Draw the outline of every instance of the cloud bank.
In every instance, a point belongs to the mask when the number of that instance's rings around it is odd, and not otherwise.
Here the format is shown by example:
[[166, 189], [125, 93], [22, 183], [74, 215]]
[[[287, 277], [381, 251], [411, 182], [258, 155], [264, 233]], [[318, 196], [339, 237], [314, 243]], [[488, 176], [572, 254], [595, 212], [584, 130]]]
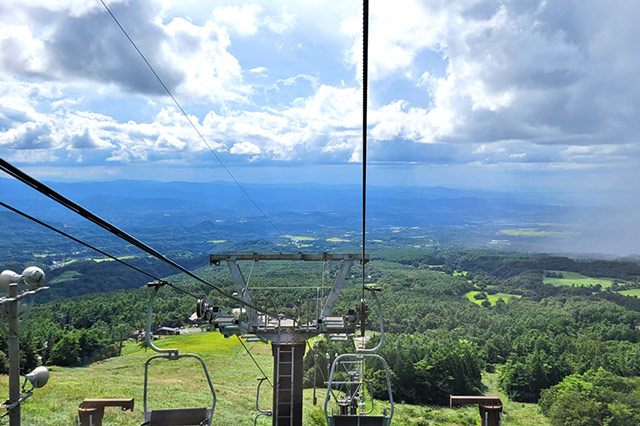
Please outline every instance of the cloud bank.
[[[371, 1], [369, 160], [379, 164], [464, 165], [572, 173], [576, 170], [627, 171], [638, 169], [639, 93], [640, 56], [633, 54], [640, 30], [629, 17], [638, 13], [640, 6], [628, 0], [607, 4], [595, 1], [538, 1], [500, 2], [479, 0], [387, 1]], [[361, 82], [361, 24], [358, 3], [326, 1], [313, 2], [282, 1], [257, 4], [250, 1], [192, 5], [169, 1], [130, 2], [112, 1], [110, 7], [172, 92], [182, 101], [213, 149], [231, 164], [347, 164], [360, 162]], [[201, 166], [213, 163], [207, 148], [180, 115], [149, 70], [103, 9], [85, 2], [10, 1], [0, 4], [0, 155], [9, 160], [64, 166], [146, 163]]]

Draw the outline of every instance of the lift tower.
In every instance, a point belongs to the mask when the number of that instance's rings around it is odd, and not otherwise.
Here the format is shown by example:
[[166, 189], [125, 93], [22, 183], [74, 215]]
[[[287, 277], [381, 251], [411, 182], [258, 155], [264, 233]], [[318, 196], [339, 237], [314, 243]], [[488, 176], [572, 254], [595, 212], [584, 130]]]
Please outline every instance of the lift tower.
[[[256, 306], [257, 300], [252, 297], [250, 290], [237, 262], [242, 261], [338, 261], [340, 265], [328, 295], [322, 297], [317, 291], [315, 300], [307, 300], [306, 307], [298, 303], [296, 317], [288, 318], [281, 315], [273, 302], [267, 303], [265, 307], [272, 315], [257, 312], [253, 307], [243, 308], [246, 313], [246, 322], [203, 300], [198, 301], [197, 313], [198, 317], [213, 324], [224, 336], [239, 335], [250, 341], [270, 342], [274, 359], [272, 421], [273, 426], [302, 426], [302, 401], [303, 359], [307, 340], [320, 334], [342, 340], [355, 333], [356, 329], [366, 318], [366, 311], [353, 309], [340, 316], [332, 316], [331, 313], [346, 280], [350, 275], [351, 268], [354, 262], [368, 262], [369, 256], [361, 254], [332, 254], [328, 253], [308, 254], [301, 253], [289, 254], [210, 254], [210, 264], [215, 265], [226, 262], [238, 294], [247, 305]], [[292, 287], [268, 288], [286, 290]]]

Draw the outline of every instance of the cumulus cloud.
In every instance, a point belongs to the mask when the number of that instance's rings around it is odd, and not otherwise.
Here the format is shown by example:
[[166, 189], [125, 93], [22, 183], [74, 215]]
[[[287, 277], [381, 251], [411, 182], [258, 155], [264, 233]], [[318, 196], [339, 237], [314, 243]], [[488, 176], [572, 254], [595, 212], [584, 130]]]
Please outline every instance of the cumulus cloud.
[[242, 141], [244, 142], [235, 143], [231, 148], [229, 152], [232, 154], [243, 155], [256, 155], [261, 153], [261, 148], [256, 145], [248, 141]]
[[214, 21], [218, 24], [226, 27], [230, 32], [244, 37], [254, 35], [262, 28], [266, 28], [269, 31], [278, 34], [282, 34], [292, 28], [295, 24], [295, 15], [283, 9], [276, 15], [269, 15], [262, 6], [255, 4], [247, 4], [241, 6], [235, 5], [231, 5], [216, 7], [212, 13]]
[[[543, 168], [595, 167], [637, 161], [640, 87], [635, 81], [640, 73], [640, 57], [633, 55], [640, 28], [627, 18], [637, 12], [635, 4], [627, 2], [603, 5], [598, 2], [577, 2], [460, 0], [440, 1], [402, 0], [394, 3], [378, 0], [371, 2], [369, 138], [371, 161], [440, 164], [526, 165]], [[357, 3], [322, 0], [313, 3], [285, 1], [256, 4], [252, 2], [201, 4], [193, 19], [176, 14], [177, 2], [111, 2], [111, 7], [170, 88], [198, 112], [190, 117], [217, 152], [224, 153], [231, 161], [360, 162], [361, 93], [357, 82], [361, 49], [361, 22]], [[0, 148], [3, 153], [49, 149], [58, 159], [121, 162], [154, 161], [195, 161], [207, 148], [175, 109], [168, 107], [161, 88], [105, 12], [84, 2], [29, 2], [26, 7], [15, 1], [0, 4], [0, 112]], [[122, 101], [135, 94], [151, 94], [152, 102], [132, 120], [101, 106], [101, 96], [117, 91]], [[341, 72], [330, 73], [322, 66], [334, 60]]]
[[[36, 78], [47, 81], [72, 82], [90, 81], [102, 85], [119, 87], [122, 91], [164, 96], [164, 90], [106, 12], [102, 8], [71, 6], [67, 8], [49, 6], [34, 1], [32, 7], [16, 4], [0, 6], [0, 54], [0, 75], [12, 79]], [[201, 25], [195, 25], [182, 18], [175, 18], [165, 23], [162, 18], [165, 9], [160, 2], [115, 2], [110, 6], [113, 12], [170, 89], [187, 100], [219, 102], [240, 100], [248, 94], [250, 88], [243, 83], [241, 69], [237, 59], [227, 51], [230, 41], [227, 31], [210, 20]]]
[[[377, 87], [386, 87], [388, 79], [405, 80], [422, 96], [422, 101], [397, 100], [378, 106], [371, 113], [373, 127], [370, 134], [377, 139], [398, 142], [398, 149], [406, 149], [407, 161], [414, 157], [414, 146], [404, 141], [435, 144], [464, 144], [467, 148], [453, 149], [470, 153], [461, 157], [490, 163], [515, 161], [537, 163], [617, 162], [633, 158], [626, 147], [638, 142], [640, 104], [636, 101], [640, 87], [631, 75], [640, 73], [640, 60], [629, 43], [640, 35], [640, 29], [623, 17], [638, 11], [637, 7], [628, 2], [605, 6], [597, 2], [550, 2], [546, 1], [504, 2], [479, 1], [423, 2], [408, 0], [398, 3], [372, 2], [370, 25], [370, 62], [371, 90], [375, 95]], [[360, 79], [361, 43], [360, 18], [354, 15], [343, 22], [341, 31], [354, 39], [345, 51], [346, 62], [354, 68]], [[423, 61], [432, 62], [435, 55], [447, 64], [442, 74], [421, 69]]]

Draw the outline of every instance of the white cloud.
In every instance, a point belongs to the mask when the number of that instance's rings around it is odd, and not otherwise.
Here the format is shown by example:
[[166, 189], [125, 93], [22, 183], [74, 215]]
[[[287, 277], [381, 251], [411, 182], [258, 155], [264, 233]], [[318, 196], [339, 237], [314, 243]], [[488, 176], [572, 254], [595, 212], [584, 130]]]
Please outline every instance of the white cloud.
[[[369, 69], [370, 77], [373, 81], [386, 78], [397, 71], [407, 72], [413, 67], [416, 56], [424, 49], [438, 49], [442, 43], [443, 37], [450, 15], [447, 11], [448, 8], [457, 9], [456, 2], [447, 2], [444, 8], [440, 2], [426, 2], [418, 0], [403, 0], [391, 2], [381, 0], [371, 2], [369, 24]], [[350, 37], [355, 41], [345, 53], [345, 60], [352, 65], [357, 65], [358, 75], [361, 79], [362, 59], [362, 18], [358, 15], [353, 15], [342, 21], [341, 32]]]
[[[34, 1], [32, 7], [14, 3], [11, 13], [3, 14], [8, 6], [0, 6], [0, 78], [17, 81], [43, 80], [64, 82], [68, 86], [80, 86], [89, 81], [106, 88], [115, 86], [123, 92], [142, 93], [165, 96], [163, 89], [103, 8], [54, 7]], [[228, 52], [230, 41], [227, 31], [210, 20], [197, 26], [182, 18], [175, 18], [163, 23], [164, 6], [157, 2], [134, 2], [122, 4], [113, 1], [112, 11], [170, 89], [183, 100], [190, 101], [228, 102], [242, 100], [251, 89], [243, 83], [241, 68], [237, 59]]]
[[216, 23], [226, 26], [229, 30], [242, 36], [254, 35], [258, 30], [260, 16], [264, 10], [260, 5], [253, 4], [241, 6], [224, 6], [213, 9], [213, 17]]
[[[581, 164], [616, 164], [638, 158], [640, 100], [640, 57], [633, 54], [640, 29], [626, 17], [635, 15], [637, 7], [630, 3], [601, 5], [597, 2], [499, 2], [476, 0], [375, 2], [371, 2], [370, 72], [370, 148], [373, 161], [485, 164], [529, 164], [533, 167], [575, 167]], [[111, 2], [114, 11], [175, 94], [197, 113], [191, 116], [217, 152], [232, 154], [231, 161], [347, 162], [360, 160], [361, 93], [356, 81], [361, 52], [360, 3], [319, 0], [313, 2], [287, 1], [256, 3], [249, 1], [197, 5], [190, 17], [175, 10], [194, 6], [188, 2]], [[82, 162], [193, 161], [208, 149], [174, 108], [169, 108], [162, 90], [103, 9], [78, 1], [41, 3], [33, 0], [0, 4], [0, 148], [5, 156], [22, 151], [50, 149], [57, 160]], [[127, 111], [114, 112], [112, 93], [124, 104], [142, 94], [153, 97], [128, 122]], [[341, 69], [334, 73], [322, 67], [328, 63]]]
[[242, 141], [244, 142], [235, 143], [231, 148], [229, 152], [232, 154], [241, 155], [256, 155], [261, 153], [261, 148], [256, 145], [248, 141]]
[[243, 37], [255, 35], [262, 26], [270, 31], [277, 34], [282, 34], [291, 29], [295, 24], [295, 15], [290, 13], [285, 9], [282, 9], [278, 15], [269, 14], [262, 6], [255, 4], [247, 4], [242, 6], [232, 5], [217, 7], [213, 10], [212, 14], [215, 22], [226, 27], [232, 33]]

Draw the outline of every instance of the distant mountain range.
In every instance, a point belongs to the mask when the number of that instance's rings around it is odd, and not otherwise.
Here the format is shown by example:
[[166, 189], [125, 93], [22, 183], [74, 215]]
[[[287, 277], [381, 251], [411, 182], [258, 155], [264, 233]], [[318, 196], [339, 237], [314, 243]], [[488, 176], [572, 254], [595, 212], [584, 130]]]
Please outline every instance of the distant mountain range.
[[[439, 187], [369, 187], [367, 194], [367, 229], [373, 232], [388, 232], [395, 244], [400, 237], [415, 238], [423, 234], [440, 243], [466, 247], [493, 247], [533, 251], [608, 253], [626, 255], [637, 252], [634, 241], [627, 237], [624, 229], [609, 230], [616, 224], [608, 218], [617, 217], [618, 213], [613, 207], [581, 205], [568, 198], [541, 193], [499, 192], [455, 189]], [[201, 183], [118, 180], [114, 181], [70, 183], [50, 182], [51, 187], [116, 225], [162, 240], [170, 233], [175, 233], [185, 240], [190, 233], [201, 232], [211, 236], [210, 240], [242, 241], [278, 238], [278, 233], [238, 188], [234, 183], [222, 182]], [[283, 234], [296, 235], [322, 234], [323, 238], [350, 233], [359, 233], [361, 228], [361, 185], [273, 184], [249, 184], [244, 188]], [[89, 225], [85, 220], [21, 183], [10, 179], [0, 179], [0, 199], [41, 219], [71, 226], [85, 227]], [[0, 225], [13, 222], [13, 213], [0, 211]], [[412, 233], [393, 231], [393, 227], [422, 229]]]
[[[100, 215], [123, 224], [161, 225], [168, 224], [190, 225], [206, 220], [243, 216], [250, 217], [262, 216], [235, 184], [223, 182], [206, 183], [137, 181], [120, 180], [118, 181], [70, 183], [47, 183], [54, 189]], [[550, 219], [567, 214], [574, 206], [562, 206], [550, 203], [536, 195], [463, 190], [438, 187], [404, 187], [400, 188], [372, 187], [368, 190], [367, 208], [372, 220], [383, 226], [416, 226], [438, 224], [458, 225], [472, 223], [518, 219], [542, 215]], [[328, 224], [333, 221], [336, 226], [346, 226], [340, 220], [358, 220], [361, 213], [361, 187], [357, 185], [245, 185], [246, 190], [267, 215], [283, 215], [287, 218], [280, 226], [285, 233], [292, 214], [307, 213], [319, 218], [321, 223]], [[0, 194], [3, 201], [29, 211], [37, 211], [41, 217], [51, 220], [78, 220], [75, 215], [21, 183], [7, 179], [0, 179]], [[340, 214], [340, 218], [325, 215], [328, 213]]]

